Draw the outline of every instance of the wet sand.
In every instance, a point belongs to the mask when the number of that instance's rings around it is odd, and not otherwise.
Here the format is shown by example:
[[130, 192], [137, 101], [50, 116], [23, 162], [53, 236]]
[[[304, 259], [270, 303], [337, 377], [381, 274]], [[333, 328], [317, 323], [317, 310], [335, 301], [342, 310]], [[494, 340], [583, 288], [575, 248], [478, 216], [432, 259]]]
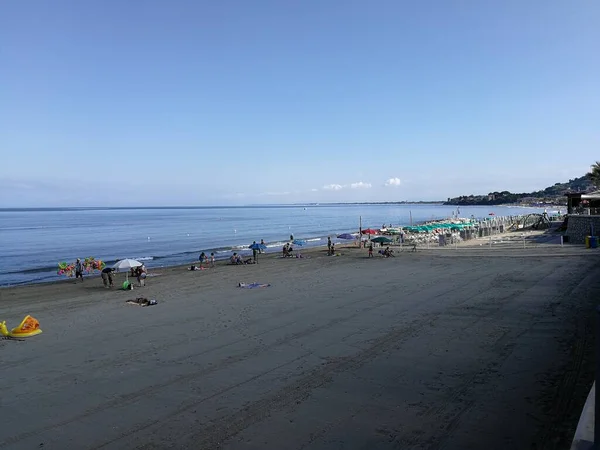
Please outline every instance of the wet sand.
[[[15, 327], [26, 313], [38, 318], [44, 333], [25, 341], [0, 340], [1, 395], [0, 449], [166, 449], [553, 449], [564, 448], [572, 436], [591, 381], [593, 312], [600, 290], [600, 255], [588, 249], [531, 243], [525, 251], [517, 244], [499, 248], [468, 246], [400, 253], [394, 258], [366, 258], [366, 250], [344, 249], [341, 257], [327, 257], [317, 250], [310, 259], [281, 259], [269, 256], [252, 266], [220, 266], [212, 270], [191, 272], [183, 268], [165, 269], [147, 280], [147, 286], [133, 291], [105, 290], [98, 279], [0, 290], [0, 319]], [[130, 306], [124, 302], [141, 295], [159, 300], [153, 307]], [[239, 289], [237, 283], [254, 281], [273, 285], [267, 288]]]

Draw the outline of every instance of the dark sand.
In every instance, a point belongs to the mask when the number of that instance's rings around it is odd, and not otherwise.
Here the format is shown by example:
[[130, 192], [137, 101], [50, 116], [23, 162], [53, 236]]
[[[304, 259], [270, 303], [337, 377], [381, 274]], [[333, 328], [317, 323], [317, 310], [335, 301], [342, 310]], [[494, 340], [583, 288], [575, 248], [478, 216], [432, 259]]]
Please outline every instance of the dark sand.
[[[365, 250], [348, 249], [338, 259], [314, 254], [311, 259], [282, 260], [267, 256], [257, 266], [225, 267], [194, 273], [181, 268], [160, 270], [161, 275], [147, 279], [147, 287], [128, 292], [103, 290], [99, 279], [0, 290], [0, 318], [14, 328], [26, 313], [39, 319], [44, 333], [25, 341], [0, 341], [0, 448], [15, 449], [319, 449], [558, 449], [567, 447], [592, 380], [593, 307], [600, 301], [600, 269], [598, 253], [580, 248], [532, 244], [524, 251], [517, 245], [501, 248], [434, 249], [368, 261]], [[159, 305], [145, 308], [124, 303], [140, 295], [159, 300]], [[269, 288], [248, 290], [235, 287], [239, 281], [271, 283]]]

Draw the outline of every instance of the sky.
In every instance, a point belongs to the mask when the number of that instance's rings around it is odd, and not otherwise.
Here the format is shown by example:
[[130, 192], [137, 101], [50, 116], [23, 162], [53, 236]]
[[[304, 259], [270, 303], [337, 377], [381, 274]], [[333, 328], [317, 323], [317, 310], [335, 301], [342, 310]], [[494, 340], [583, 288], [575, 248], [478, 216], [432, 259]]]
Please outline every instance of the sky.
[[89, 206], [234, 205], [270, 203], [444, 200], [449, 197], [497, 191], [528, 192], [584, 175], [600, 155], [600, 3], [596, 0], [567, 1], [551, 0], [429, 0], [413, 1], [315, 0], [37, 1], [2, 1], [0, 21], [0, 207]]

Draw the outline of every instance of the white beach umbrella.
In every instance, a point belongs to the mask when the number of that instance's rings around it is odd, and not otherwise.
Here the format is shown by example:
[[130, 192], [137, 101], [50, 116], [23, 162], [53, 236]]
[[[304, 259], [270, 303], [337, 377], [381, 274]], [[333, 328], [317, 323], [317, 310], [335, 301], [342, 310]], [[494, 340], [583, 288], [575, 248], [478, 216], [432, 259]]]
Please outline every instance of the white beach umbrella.
[[126, 274], [126, 278], [128, 281], [128, 274], [130, 269], [137, 267], [142, 266], [142, 263], [136, 260], [130, 259], [124, 259], [118, 261], [113, 265], [113, 269], [117, 270], [127, 270]]

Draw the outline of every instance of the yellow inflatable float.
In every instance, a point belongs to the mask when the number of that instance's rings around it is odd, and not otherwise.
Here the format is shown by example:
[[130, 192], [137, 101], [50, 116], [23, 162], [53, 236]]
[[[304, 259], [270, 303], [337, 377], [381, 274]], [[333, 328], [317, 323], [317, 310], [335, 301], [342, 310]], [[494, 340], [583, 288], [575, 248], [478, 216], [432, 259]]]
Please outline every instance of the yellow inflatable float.
[[23, 320], [19, 326], [13, 329], [9, 332], [6, 325], [6, 321], [0, 322], [0, 334], [6, 337], [11, 337], [18, 338], [29, 337], [37, 335], [43, 332], [39, 327], [39, 323], [36, 319], [29, 315], [27, 315]]

